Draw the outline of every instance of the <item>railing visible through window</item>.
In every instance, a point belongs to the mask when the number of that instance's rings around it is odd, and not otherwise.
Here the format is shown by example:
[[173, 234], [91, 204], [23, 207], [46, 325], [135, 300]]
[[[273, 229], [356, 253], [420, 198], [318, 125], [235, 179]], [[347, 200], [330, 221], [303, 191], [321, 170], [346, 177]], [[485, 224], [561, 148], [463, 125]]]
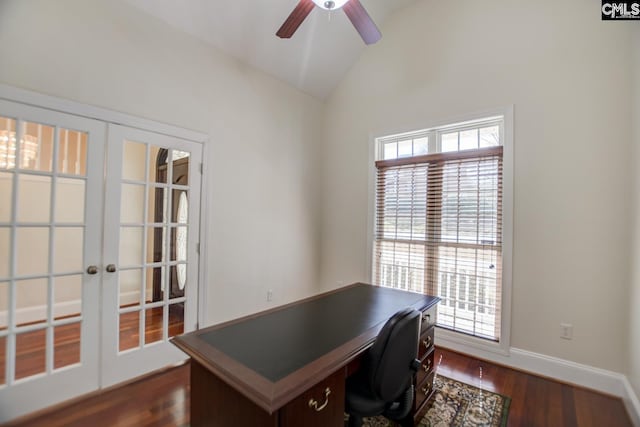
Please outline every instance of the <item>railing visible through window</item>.
[[500, 321], [502, 269], [502, 118], [492, 118], [485, 121], [388, 138], [378, 139], [380, 160], [375, 163], [377, 169], [373, 277], [376, 284], [419, 292], [438, 295], [442, 300], [438, 308], [438, 326], [492, 340], [498, 341], [500, 336]]

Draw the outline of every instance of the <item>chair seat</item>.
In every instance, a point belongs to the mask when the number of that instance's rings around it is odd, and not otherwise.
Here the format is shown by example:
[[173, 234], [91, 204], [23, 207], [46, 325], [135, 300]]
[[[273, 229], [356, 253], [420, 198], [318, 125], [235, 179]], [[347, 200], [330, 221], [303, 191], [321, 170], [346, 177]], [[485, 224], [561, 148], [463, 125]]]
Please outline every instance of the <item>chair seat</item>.
[[396, 313], [386, 322], [373, 344], [369, 349], [357, 373], [347, 380], [346, 387], [345, 408], [349, 416], [349, 427], [361, 427], [363, 417], [382, 415], [399, 423], [404, 426], [413, 426], [413, 417], [409, 416], [414, 400], [413, 378], [419, 363], [416, 361], [421, 322], [420, 312], [410, 307]]

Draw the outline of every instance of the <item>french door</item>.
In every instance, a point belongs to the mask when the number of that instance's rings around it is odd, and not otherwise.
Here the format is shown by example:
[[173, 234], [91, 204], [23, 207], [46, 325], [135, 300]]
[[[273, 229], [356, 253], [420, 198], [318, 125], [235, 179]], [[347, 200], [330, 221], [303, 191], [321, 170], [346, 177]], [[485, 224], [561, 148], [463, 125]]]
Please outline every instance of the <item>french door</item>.
[[110, 125], [109, 130], [108, 171], [106, 179], [104, 256], [106, 272], [103, 279], [103, 325], [108, 325], [102, 335], [102, 386], [108, 386], [185, 359], [185, 354], [167, 341], [174, 336], [195, 329], [197, 321], [197, 296], [198, 252], [201, 145], [196, 143], [154, 133], [115, 125]]
[[12, 102], [0, 100], [0, 423], [46, 406], [129, 379], [185, 359], [185, 355], [167, 341], [174, 336], [196, 328], [199, 226], [202, 145], [198, 143], [164, 135]]
[[99, 388], [99, 331], [100, 276], [87, 274], [86, 265], [100, 265], [102, 229], [102, 188], [106, 125], [101, 122], [0, 100], [0, 422], [44, 406]]

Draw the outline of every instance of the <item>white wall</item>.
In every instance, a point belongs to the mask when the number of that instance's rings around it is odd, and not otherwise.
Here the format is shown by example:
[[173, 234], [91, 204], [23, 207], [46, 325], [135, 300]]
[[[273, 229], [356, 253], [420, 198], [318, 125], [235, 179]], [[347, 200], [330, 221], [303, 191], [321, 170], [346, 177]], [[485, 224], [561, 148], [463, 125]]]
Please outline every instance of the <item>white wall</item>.
[[[423, 0], [398, 12], [385, 23], [383, 41], [367, 50], [328, 101], [325, 142], [321, 285], [325, 288], [369, 278], [367, 237], [369, 149], [372, 134], [407, 130], [493, 108], [515, 105], [515, 179], [513, 291], [511, 346], [623, 373], [627, 366], [629, 256], [630, 190], [630, 96], [627, 84], [631, 79], [629, 25], [600, 21], [598, 1], [555, 1], [461, 0], [453, 2]], [[574, 324], [574, 340], [560, 340], [560, 322]]]
[[629, 378], [636, 395], [640, 397], [640, 166], [640, 118], [640, 27], [635, 30], [632, 48], [634, 53], [633, 77], [632, 83], [633, 97], [633, 107], [631, 120], [633, 124], [633, 153], [632, 160], [634, 165], [633, 170], [634, 174], [633, 181], [634, 185], [633, 192], [633, 226], [631, 235], [633, 236], [633, 247], [631, 259], [631, 273], [629, 307], [630, 319], [629, 318], [630, 331], [629, 340], [630, 344], [629, 367]]
[[0, 82], [204, 132], [210, 135], [207, 159], [211, 179], [203, 185], [212, 204], [208, 214], [209, 231], [206, 236], [208, 276], [206, 282], [208, 297], [207, 324], [267, 308], [266, 289], [274, 289], [274, 300], [269, 305], [279, 304], [317, 292], [318, 224], [318, 193], [315, 162], [320, 122], [316, 118], [323, 110], [320, 102], [118, 1], [80, 0], [2, 0], [0, 7]]

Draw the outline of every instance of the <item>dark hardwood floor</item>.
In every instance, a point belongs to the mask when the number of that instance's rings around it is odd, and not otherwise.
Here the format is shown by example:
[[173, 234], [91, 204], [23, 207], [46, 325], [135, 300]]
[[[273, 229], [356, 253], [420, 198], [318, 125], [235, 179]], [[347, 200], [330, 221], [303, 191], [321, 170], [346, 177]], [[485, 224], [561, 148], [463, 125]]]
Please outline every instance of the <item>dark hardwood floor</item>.
[[[557, 426], [602, 427], [633, 426], [621, 399], [511, 369], [445, 350], [437, 350], [435, 361], [438, 374], [508, 396], [512, 399], [507, 426]], [[482, 379], [480, 379], [480, 368], [482, 368]]]
[[[543, 426], [616, 427], [631, 426], [631, 422], [620, 399], [513, 370], [442, 349], [436, 349], [437, 373], [508, 396], [512, 399], [507, 426]], [[189, 364], [181, 366], [150, 375], [138, 381], [85, 397], [47, 411], [42, 412], [8, 425], [15, 427], [38, 426], [48, 427], [77, 426], [105, 427], [118, 426], [183, 426], [189, 422]]]

